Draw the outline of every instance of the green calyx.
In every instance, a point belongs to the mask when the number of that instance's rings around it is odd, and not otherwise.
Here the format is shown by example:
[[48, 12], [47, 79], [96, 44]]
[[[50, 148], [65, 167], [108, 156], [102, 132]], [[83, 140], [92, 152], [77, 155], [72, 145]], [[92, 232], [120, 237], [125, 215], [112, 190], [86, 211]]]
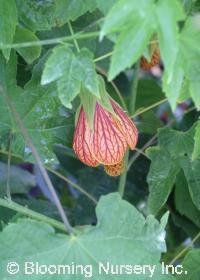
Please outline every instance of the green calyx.
[[[85, 88], [82, 88], [81, 91], [80, 95], [81, 103], [78, 113], [80, 112], [81, 105], [86, 115], [86, 118], [89, 126], [93, 131], [94, 120], [94, 116], [97, 102], [105, 109], [112, 114], [117, 118], [117, 117], [114, 111], [110, 102], [110, 100], [111, 98], [106, 90], [105, 85], [105, 83], [102, 77], [99, 74], [98, 79], [98, 84], [99, 88], [100, 98], [94, 95], [89, 91]], [[77, 122], [77, 118], [76, 116], [76, 120]]]

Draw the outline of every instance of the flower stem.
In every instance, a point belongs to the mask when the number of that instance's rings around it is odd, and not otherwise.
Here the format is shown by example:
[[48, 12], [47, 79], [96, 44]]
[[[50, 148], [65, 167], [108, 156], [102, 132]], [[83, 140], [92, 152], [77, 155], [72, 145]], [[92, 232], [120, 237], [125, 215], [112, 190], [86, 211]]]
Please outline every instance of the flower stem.
[[[130, 103], [129, 108], [129, 113], [130, 115], [134, 113], [135, 111], [135, 107], [137, 92], [138, 83], [140, 67], [140, 61], [136, 62], [135, 73], [132, 85], [132, 91]], [[118, 190], [121, 196], [122, 198], [123, 196], [125, 191], [126, 181], [128, 169], [128, 163], [129, 155], [129, 151], [127, 151], [127, 152], [124, 159], [125, 168], [125, 172], [120, 176]]]
[[124, 158], [125, 171], [122, 173], [119, 180], [118, 191], [121, 196], [122, 197], [123, 197], [125, 190], [126, 181], [127, 175], [127, 168], [129, 155], [129, 151], [128, 150]]

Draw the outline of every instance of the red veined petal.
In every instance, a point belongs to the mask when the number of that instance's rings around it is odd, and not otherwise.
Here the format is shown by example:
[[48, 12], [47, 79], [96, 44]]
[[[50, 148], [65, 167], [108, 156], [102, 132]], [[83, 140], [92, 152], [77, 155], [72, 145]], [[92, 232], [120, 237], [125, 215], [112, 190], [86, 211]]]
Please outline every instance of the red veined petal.
[[112, 100], [111, 99], [111, 103], [113, 108], [115, 112], [119, 117], [121, 120], [120, 124], [120, 128], [121, 128], [124, 135], [126, 139], [127, 143], [132, 150], [134, 149], [137, 143], [138, 137], [138, 132], [136, 127], [133, 122], [125, 113], [120, 107], [117, 103]]
[[87, 124], [85, 112], [84, 111], [82, 107], [79, 114], [79, 116], [78, 121], [76, 127], [74, 135], [73, 144], [73, 148], [76, 154], [80, 160], [84, 163], [89, 166], [95, 167], [99, 165], [99, 164], [96, 159], [92, 156], [91, 150], [92, 142], [92, 132], [88, 126]]
[[112, 165], [120, 162], [123, 158], [127, 148], [127, 143], [125, 138], [112, 114], [107, 111], [97, 102], [95, 111], [94, 122], [94, 129], [93, 142], [92, 153], [97, 161], [105, 165]]

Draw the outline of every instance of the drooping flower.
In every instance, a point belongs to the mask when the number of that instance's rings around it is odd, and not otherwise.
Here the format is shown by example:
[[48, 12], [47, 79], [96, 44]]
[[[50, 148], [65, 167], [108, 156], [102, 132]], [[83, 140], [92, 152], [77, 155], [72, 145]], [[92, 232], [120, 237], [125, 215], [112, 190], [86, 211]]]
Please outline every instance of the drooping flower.
[[113, 113], [107, 110], [97, 101], [95, 105], [93, 124], [93, 128], [90, 127], [83, 107], [81, 107], [73, 139], [73, 149], [80, 160], [87, 165], [95, 167], [101, 164], [105, 166], [105, 171], [112, 176], [118, 176], [124, 169], [123, 158], [128, 148], [133, 150], [137, 143], [138, 134], [137, 129], [132, 121], [115, 101], [109, 100], [113, 110]]
[[143, 70], [149, 70], [153, 67], [159, 64], [160, 62], [160, 53], [159, 48], [156, 47], [154, 50], [152, 55], [151, 58], [150, 62], [149, 63], [145, 57], [143, 57], [141, 58], [140, 65]]

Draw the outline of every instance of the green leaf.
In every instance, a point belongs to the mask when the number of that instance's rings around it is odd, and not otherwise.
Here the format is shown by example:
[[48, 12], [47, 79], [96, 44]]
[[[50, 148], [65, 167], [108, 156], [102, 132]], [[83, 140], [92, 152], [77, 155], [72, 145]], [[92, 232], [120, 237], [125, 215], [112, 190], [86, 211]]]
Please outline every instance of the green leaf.
[[[17, 65], [17, 59], [16, 55], [13, 50], [11, 53], [11, 59], [10, 59], [7, 64], [4, 58], [0, 52], [0, 86], [6, 89], [13, 86], [13, 84], [16, 84]], [[1, 115], [1, 110], [0, 113]]]
[[52, 82], [57, 80], [64, 75], [65, 72], [69, 66], [73, 58], [73, 54], [69, 46], [65, 45], [63, 45], [53, 48], [51, 55], [48, 58], [45, 64], [45, 67], [43, 71], [41, 82], [42, 85], [45, 85]]
[[[55, 234], [53, 228], [45, 224], [27, 219], [20, 219], [17, 224], [11, 224], [6, 227], [0, 235], [0, 261], [1, 269], [0, 274], [1, 278], [9, 277], [6, 271], [6, 266], [10, 260], [18, 262], [21, 268], [20, 272], [15, 275], [15, 279], [19, 280], [27, 279], [27, 275], [24, 274], [24, 262], [31, 262], [48, 265], [53, 264], [57, 265], [68, 264], [71, 266], [72, 262], [76, 265], [89, 265], [88, 269], [81, 273], [60, 275], [60, 279], [71, 279], [75, 276], [78, 280], [83, 278], [84, 274], [91, 272], [90, 277], [95, 277], [95, 279], [105, 279], [105, 272], [99, 273], [98, 264], [100, 262], [106, 266], [108, 261], [112, 265], [152, 264], [156, 266], [152, 276], [156, 279], [174, 279], [171, 276], [161, 275], [159, 263], [161, 252], [165, 251], [166, 247], [164, 239], [165, 233], [164, 227], [166, 226], [167, 218], [167, 214], [163, 217], [160, 224], [153, 216], [149, 216], [146, 220], [135, 208], [125, 201], [122, 200], [119, 195], [114, 193], [101, 198], [96, 210], [98, 222], [96, 226], [88, 226], [83, 228], [81, 232], [77, 232], [77, 236], [68, 236], [64, 234]], [[138, 279], [138, 274], [127, 275], [123, 270], [121, 276], [125, 279]], [[146, 280], [150, 278], [150, 271], [146, 270], [146, 275], [141, 274], [141, 279]], [[116, 279], [116, 274], [112, 274], [109, 270], [109, 279]], [[33, 279], [40, 279], [41, 275], [35, 275]], [[45, 279], [49, 279], [49, 274], [42, 276]], [[57, 275], [53, 274], [51, 279], [57, 279]], [[23, 237], [28, 235], [28, 239]]]
[[95, 0], [94, 1], [88, 0], [59, 0], [56, 6], [56, 17], [58, 21], [59, 25], [63, 25], [65, 23], [70, 20], [75, 21], [76, 19], [84, 14], [89, 11], [91, 12], [96, 8], [96, 4]]
[[187, 158], [185, 160], [185, 158], [181, 160], [181, 165], [184, 171], [184, 173], [188, 183], [190, 195], [196, 207], [200, 210], [200, 190], [199, 186], [200, 182], [200, 171], [199, 173], [200, 167], [200, 158], [197, 159], [193, 161], [191, 159]]
[[92, 11], [95, 9], [96, 5], [95, 1], [87, 0], [81, 1], [83, 0], [60, 0], [56, 1], [52, 0], [16, 0], [19, 12], [20, 20], [28, 27], [34, 31], [38, 30], [42, 31], [43, 30], [49, 30], [54, 27], [61, 26], [68, 22], [69, 20], [73, 20], [73, 21], [88, 11]]
[[111, 8], [116, 2], [116, 0], [110, 0], [105, 2], [104, 0], [96, 0], [97, 6], [100, 11], [105, 15], [106, 15]]
[[200, 121], [197, 122], [197, 123], [194, 139], [195, 143], [194, 144], [194, 148], [193, 152], [192, 157], [193, 160], [198, 159], [196, 158], [200, 157]]
[[[114, 48], [114, 52], [112, 56], [111, 65], [109, 71], [109, 80], [112, 80], [118, 74], [125, 69], [129, 67], [133, 64], [139, 59], [143, 52], [152, 34], [154, 29], [151, 14], [145, 19], [141, 18], [136, 18], [127, 29], [123, 30], [118, 38]], [[152, 14], [150, 10], [149, 13]], [[126, 50], [126, 52], [123, 51]]]
[[19, 17], [20, 21], [24, 23], [27, 27], [34, 31], [39, 30], [50, 30], [55, 24], [55, 17], [54, 17], [56, 5], [55, 6], [55, 1], [51, 0], [43, 0], [39, 1], [33, 0], [16, 0], [17, 8], [18, 6]]
[[152, 5], [154, 1], [152, 0], [148, 1], [144, 0], [142, 0], [139, 2], [136, 0], [121, 0], [116, 2], [116, 3], [111, 9], [105, 19], [105, 21], [102, 27], [101, 31], [100, 38], [103, 38], [105, 35], [110, 33], [114, 31], [124, 30], [124, 26], [125, 27], [135, 21], [135, 17], [143, 19], [145, 19], [145, 18], [147, 11]]
[[98, 97], [100, 97], [99, 93], [98, 80], [97, 75], [95, 70], [95, 66], [93, 60], [93, 54], [89, 51], [86, 49], [82, 49], [78, 54], [76, 58], [75, 63], [74, 75], [76, 75], [76, 78], [82, 83], [82, 87], [83, 86], [87, 89], [93, 94]]
[[17, 213], [15, 212], [14, 211], [7, 208], [1, 207], [0, 205], [0, 231], [4, 228], [7, 223], [8, 225], [8, 223], [12, 217]]
[[181, 102], [179, 103], [186, 101], [188, 98], [189, 100], [190, 95], [190, 91], [189, 88], [190, 84], [188, 79], [184, 78], [182, 85], [182, 87], [180, 91], [179, 97], [178, 98], [178, 102]]
[[[193, 81], [199, 81], [199, 77], [194, 75], [193, 74], [197, 71], [198, 74], [199, 72], [199, 67], [200, 63], [198, 59], [197, 58], [199, 57], [200, 53], [199, 42], [200, 44], [200, 33], [199, 22], [198, 24], [199, 19], [198, 15], [193, 17], [188, 17], [187, 21], [185, 23], [184, 27], [181, 32], [180, 37], [180, 46], [181, 50], [184, 60], [184, 66], [188, 77]], [[190, 60], [190, 64], [185, 64], [185, 62], [188, 58]]]
[[140, 133], [155, 134], [157, 133], [157, 129], [163, 126], [163, 125], [162, 121], [158, 119], [156, 114], [152, 111], [147, 111], [140, 116], [140, 120], [138, 122], [136, 121], [135, 123], [137, 127], [140, 132]]
[[70, 61], [68, 61], [68, 66], [66, 71], [64, 72], [62, 77], [57, 81], [59, 96], [61, 101], [64, 106], [71, 108], [71, 101], [81, 92], [81, 87], [85, 87], [89, 92], [95, 96], [99, 97], [99, 93], [97, 76], [92, 58], [92, 54], [88, 50], [84, 49], [75, 57]]
[[150, 188], [150, 193], [148, 199], [148, 204], [149, 212], [155, 215], [161, 208], [165, 203], [171, 191], [177, 175], [180, 169], [180, 168], [175, 160], [171, 160], [170, 154], [165, 149], [161, 149], [157, 147], [147, 149], [147, 154], [151, 160], [151, 165], [147, 180]]
[[[68, 115], [63, 108], [57, 96], [55, 84], [43, 87], [34, 79], [27, 84], [24, 89], [16, 86], [14, 73], [15, 65], [6, 65], [3, 59], [1, 61], [1, 68], [2, 72], [0, 78], [0, 82], [3, 87], [4, 94], [9, 94], [16, 109], [19, 112], [24, 125], [28, 131], [31, 138], [42, 158], [47, 162], [57, 160], [53, 152], [53, 145], [57, 143], [70, 144], [72, 140], [72, 133], [74, 126], [74, 119]], [[1, 93], [0, 98], [0, 146], [2, 150], [7, 150], [7, 139], [12, 132], [12, 152], [24, 158], [24, 160], [33, 160], [30, 150], [26, 145], [22, 134], [17, 125], [15, 120], [12, 115], [8, 114], [9, 111], [3, 95]], [[2, 78], [3, 83], [1, 83]]]
[[166, 94], [166, 98], [167, 97], [173, 111], [176, 107], [177, 106], [177, 102], [179, 99], [182, 92], [181, 91], [184, 85], [184, 71], [182, 65], [181, 59], [182, 58], [178, 57], [175, 63], [173, 69], [172, 67], [171, 74], [172, 72], [170, 83], [169, 80], [169, 75], [165, 70], [163, 77], [163, 89]]
[[[182, 57], [185, 74], [190, 83], [189, 86], [189, 91], [190, 95], [198, 109], [200, 109], [200, 94], [199, 90], [200, 84], [200, 61], [199, 63], [200, 49], [199, 47], [200, 43], [200, 37], [199, 18], [197, 14], [196, 16], [192, 17], [188, 17], [188, 18], [180, 35], [180, 49]], [[189, 61], [190, 63], [187, 62]]]
[[[9, 181], [10, 189], [12, 194], [22, 194], [27, 193], [30, 189], [32, 187], [36, 185], [35, 179], [33, 175], [27, 171], [20, 168], [16, 166], [12, 166], [10, 167], [9, 176]], [[6, 195], [6, 189], [8, 177], [8, 165], [1, 162], [0, 163], [0, 196], [3, 197]]]
[[184, 274], [179, 277], [177, 277], [177, 279], [181, 278], [181, 280], [189, 280], [187, 279], [193, 280], [197, 280], [199, 279], [200, 271], [200, 249], [192, 249], [186, 256], [183, 261], [182, 265], [185, 271], [187, 271], [187, 274], [184, 275]]
[[182, 6], [179, 1], [175, 0], [166, 1], [164, 0], [159, 0], [156, 7], [157, 11], [158, 27], [158, 32], [159, 46], [161, 54], [165, 69], [163, 77], [163, 89], [173, 110], [176, 108], [176, 105], [180, 95], [183, 84], [184, 78], [184, 72], [182, 63], [183, 63], [179, 48], [179, 34], [178, 21], [184, 19], [184, 14]]
[[200, 93], [199, 89], [200, 87], [200, 83], [199, 81], [197, 82], [191, 82], [190, 87], [190, 93], [193, 100], [198, 110], [200, 110]]
[[182, 170], [178, 175], [176, 181], [175, 186], [175, 204], [177, 211], [179, 211], [180, 214], [185, 216], [189, 219], [195, 224], [199, 227], [200, 227], [200, 213], [193, 203], [192, 199], [191, 199], [188, 187], [188, 184], [184, 174]]
[[83, 87], [95, 96], [99, 97], [98, 78], [96, 73], [92, 54], [87, 49], [83, 49], [75, 56], [72, 52], [70, 48], [66, 46], [61, 46], [54, 48], [53, 52], [48, 59], [45, 65], [45, 68], [43, 72], [41, 84], [47, 84], [53, 81], [57, 80], [57, 85], [60, 99], [63, 105], [71, 109], [71, 103], [74, 99], [80, 92], [82, 87]]
[[[30, 64], [40, 56], [41, 52], [41, 46], [31, 46], [33, 47], [23, 48], [16, 48], [17, 52], [21, 55], [28, 64]], [[39, 41], [38, 37], [32, 32], [29, 30], [21, 27], [17, 27], [16, 30], [16, 32], [14, 38], [14, 43], [20, 43], [31, 42], [31, 41], [35, 42]]]
[[170, 1], [163, 0], [159, 0], [156, 6], [157, 11], [158, 31], [159, 44], [161, 53], [161, 56], [163, 60], [165, 68], [165, 70], [168, 74], [167, 83], [170, 83], [172, 79], [172, 73], [178, 52], [178, 27], [177, 22], [180, 20], [184, 19], [184, 14], [182, 6], [178, 0], [168, 0]]
[[174, 130], [169, 128], [163, 128], [159, 129], [158, 134], [158, 146], [150, 148], [146, 151], [151, 160], [151, 164], [147, 180], [149, 184], [150, 194], [148, 199], [148, 203], [149, 211], [156, 214], [161, 208], [167, 200], [175, 182], [178, 172], [183, 168], [190, 190], [190, 194], [195, 205], [199, 208], [200, 197], [198, 189], [199, 177], [199, 161], [192, 162], [191, 158], [194, 146], [194, 142], [195, 124], [192, 128], [185, 132], [179, 131]]
[[[120, 0], [112, 7], [107, 16], [101, 30], [100, 38], [112, 32], [120, 32], [119, 36], [114, 49], [109, 72], [109, 80], [112, 80], [115, 76], [128, 67], [129, 67], [140, 58], [144, 52], [147, 45], [154, 32], [158, 31], [159, 43], [162, 57], [164, 61], [166, 75], [166, 87], [167, 91], [171, 91], [167, 87], [170, 83], [173, 77], [172, 73], [178, 52], [179, 48], [178, 33], [178, 21], [184, 19], [185, 16], [181, 5], [178, 0], [170, 0], [170, 4], [164, 0], [159, 0], [155, 5], [154, 1], [144, 1]], [[177, 73], [178, 81], [174, 80], [176, 83], [177, 91], [176, 95], [179, 95], [179, 91], [181, 86], [183, 73]]]
[[191, 156], [193, 150], [194, 142], [195, 125], [187, 131], [185, 132], [172, 129], [168, 128], [163, 128], [159, 129], [158, 136], [158, 142], [159, 146], [168, 151], [173, 158], [177, 158], [180, 156], [186, 155], [186, 154]]
[[[149, 1], [143, 1], [143, 0], [139, 2], [130, 0], [129, 1], [121, 0], [116, 3], [112, 8], [106, 17], [105, 21], [102, 27], [100, 37], [101, 38], [105, 35], [111, 32], [120, 31], [120, 33], [114, 48], [114, 50], [111, 61], [111, 65], [109, 71], [109, 80], [112, 80], [118, 74], [125, 69], [131, 66], [143, 53], [153, 32], [155, 28], [154, 13], [154, 9], [153, 0]], [[126, 52], [123, 51], [126, 49]]]
[[[6, 1], [2, 0], [0, 0], [0, 46], [6, 44], [12, 44], [14, 35], [15, 34], [15, 30], [17, 23], [17, 9], [15, 4], [15, 0]], [[3, 49], [3, 53], [7, 61], [9, 59], [10, 53], [10, 49]]]

